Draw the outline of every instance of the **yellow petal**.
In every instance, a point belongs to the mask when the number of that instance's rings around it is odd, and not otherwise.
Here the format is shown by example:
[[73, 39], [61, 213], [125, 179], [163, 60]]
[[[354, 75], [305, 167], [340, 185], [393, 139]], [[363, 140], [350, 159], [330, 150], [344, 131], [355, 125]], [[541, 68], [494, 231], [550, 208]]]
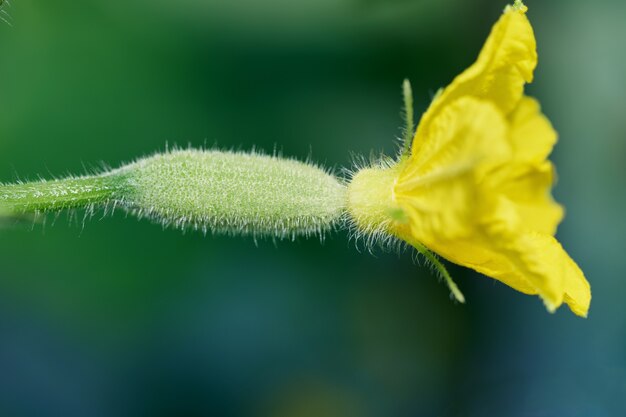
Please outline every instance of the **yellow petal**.
[[454, 79], [452, 83], [438, 95], [422, 118], [413, 142], [413, 152], [417, 151], [423, 144], [423, 130], [428, 128], [431, 120], [444, 108], [459, 97], [468, 96], [491, 101], [507, 115], [514, 110], [522, 96], [524, 84], [533, 80], [533, 72], [537, 64], [536, 43], [532, 28], [525, 14], [525, 7], [508, 7], [493, 28], [475, 63]]
[[517, 212], [525, 229], [547, 234], [554, 235], [558, 225], [562, 219], [564, 211], [561, 205], [555, 202], [551, 194], [554, 174], [554, 169], [550, 161], [545, 161], [541, 164], [533, 165], [510, 162], [510, 164], [499, 167], [497, 171], [493, 173], [490, 179], [498, 182], [494, 186], [494, 191], [509, 199], [515, 206]]
[[450, 95], [474, 95], [478, 97], [494, 101], [506, 114], [513, 110], [516, 106], [523, 93], [524, 84], [532, 82], [534, 70], [537, 64], [536, 41], [530, 23], [522, 10], [508, 8], [493, 28], [475, 63], [457, 77], [448, 88]]
[[590, 287], [581, 270], [562, 248], [558, 241], [551, 236], [534, 232], [517, 234], [493, 235], [486, 229], [481, 233], [477, 233], [465, 239], [452, 241], [436, 240], [423, 243], [442, 256], [457, 264], [471, 268], [485, 275], [493, 278], [523, 293], [540, 295], [549, 311], [553, 311], [565, 301], [574, 313], [580, 316], [587, 316], [591, 298]]
[[[528, 233], [520, 236], [518, 251], [524, 255], [528, 264], [528, 258], [532, 260], [528, 268], [539, 275], [544, 279], [544, 287], [539, 287], [538, 291], [541, 296], [544, 289], [554, 283], [553, 288], [559, 289], [558, 284], [564, 300], [575, 314], [586, 317], [591, 302], [591, 293], [589, 284], [577, 264], [573, 261], [554, 237], [538, 233]], [[560, 306], [559, 298], [555, 298], [553, 308]], [[552, 300], [543, 298], [548, 303]]]
[[553, 165], [546, 159], [553, 147], [557, 139], [557, 135], [547, 118], [541, 113], [538, 101], [528, 97], [523, 97], [509, 118], [510, 125], [509, 134], [512, 151], [512, 159], [505, 164], [499, 167], [490, 174], [488, 179], [495, 192], [503, 194], [517, 205], [518, 214], [522, 217], [525, 228], [547, 234], [554, 235], [557, 227], [563, 216], [563, 208], [552, 199], [551, 190], [555, 177]]
[[557, 140], [557, 134], [549, 121], [541, 112], [539, 103], [534, 98], [524, 96], [520, 101], [515, 109], [510, 115], [511, 131], [511, 143], [513, 147], [515, 161], [533, 163], [541, 163], [548, 157]]
[[449, 103], [421, 131], [423, 143], [419, 150], [412, 152], [409, 162], [399, 181], [421, 179], [427, 175], [440, 175], [442, 171], [452, 172], [468, 165], [475, 167], [479, 159], [482, 163], [487, 158], [491, 166], [511, 158], [511, 146], [507, 138], [508, 132], [507, 121], [499, 110], [490, 102], [470, 97], [463, 97]]
[[394, 198], [398, 204], [413, 212], [413, 217], [421, 229], [419, 239], [427, 235], [433, 238], [455, 238], [472, 233], [479, 206], [476, 202], [480, 200], [477, 194], [482, 177], [494, 167], [510, 159], [510, 146], [507, 141], [507, 121], [493, 104], [472, 98], [462, 98], [452, 103], [443, 110], [424, 133], [426, 140], [419, 152], [414, 154], [405, 162], [394, 188]]

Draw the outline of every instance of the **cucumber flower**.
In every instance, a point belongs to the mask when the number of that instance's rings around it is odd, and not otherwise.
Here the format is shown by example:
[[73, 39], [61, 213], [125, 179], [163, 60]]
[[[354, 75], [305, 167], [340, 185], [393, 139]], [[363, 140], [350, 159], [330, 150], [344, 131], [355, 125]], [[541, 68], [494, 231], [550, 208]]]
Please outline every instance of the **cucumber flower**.
[[535, 99], [524, 96], [524, 84], [532, 81], [537, 61], [536, 44], [532, 28], [526, 16], [527, 7], [517, 0], [514, 5], [508, 6], [492, 30], [475, 63], [455, 78], [449, 86], [439, 92], [421, 119], [415, 134], [402, 156], [396, 161], [356, 172], [348, 188], [348, 210], [357, 230], [374, 234], [390, 234], [408, 243], [427, 256], [443, 274], [456, 298], [463, 302], [462, 295], [432, 252], [460, 265], [470, 268], [495, 279], [523, 293], [539, 295], [551, 313], [564, 302], [575, 314], [586, 317], [590, 303], [590, 287], [582, 272], [554, 237], [557, 227], [563, 216], [563, 208], [553, 200], [550, 191], [555, 179], [554, 167], [547, 158], [558, 137]]
[[550, 312], [565, 302], [576, 315], [586, 316], [590, 302], [590, 288], [582, 272], [553, 237], [564, 211], [549, 194], [555, 177], [553, 166], [547, 158], [556, 141], [556, 133], [534, 99], [524, 96], [524, 84], [531, 81], [537, 61], [535, 39], [521, 0], [505, 9], [475, 63], [436, 96], [413, 135], [412, 99], [408, 80], [404, 87], [407, 126], [404, 151], [396, 161], [386, 159], [376, 166], [357, 170], [347, 183], [316, 164], [257, 153], [194, 149], [169, 151], [145, 157], [115, 169], [89, 175], [22, 183], [0, 184], [0, 220], [31, 213], [37, 214], [84, 208], [87, 216], [102, 208], [108, 214], [119, 208], [170, 227], [276, 239], [319, 236], [347, 224], [371, 241], [401, 240], [416, 248], [441, 275], [458, 301], [465, 299], [436, 254], [498, 280], [526, 294], [539, 294]]

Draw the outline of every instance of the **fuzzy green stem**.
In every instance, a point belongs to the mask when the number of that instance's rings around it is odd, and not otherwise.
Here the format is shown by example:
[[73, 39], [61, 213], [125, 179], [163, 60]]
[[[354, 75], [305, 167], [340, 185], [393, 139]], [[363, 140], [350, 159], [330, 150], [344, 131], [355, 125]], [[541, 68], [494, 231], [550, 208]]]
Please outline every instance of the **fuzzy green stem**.
[[23, 213], [56, 211], [65, 209], [85, 207], [96, 204], [102, 204], [115, 199], [122, 195], [127, 188], [125, 175], [103, 175], [101, 176], [92, 176], [78, 177], [48, 181], [41, 181], [4, 185], [0, 185], [0, 211], [7, 213]]
[[413, 137], [415, 132], [414, 120], [413, 97], [411, 85], [409, 80], [405, 79], [402, 86], [403, 90], [404, 116], [405, 122], [405, 126], [403, 142], [403, 147], [401, 155], [404, 157], [410, 154]]

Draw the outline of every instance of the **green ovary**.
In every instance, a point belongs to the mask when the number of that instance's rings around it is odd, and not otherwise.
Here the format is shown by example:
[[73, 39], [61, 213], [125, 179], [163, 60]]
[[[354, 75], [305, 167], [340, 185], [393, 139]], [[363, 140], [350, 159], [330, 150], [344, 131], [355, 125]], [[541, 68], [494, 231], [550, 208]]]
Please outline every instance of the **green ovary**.
[[346, 204], [345, 187], [334, 176], [317, 167], [297, 161], [256, 154], [213, 151], [188, 150], [156, 155], [121, 168], [118, 172], [127, 177], [129, 191], [123, 203], [126, 207], [140, 216], [147, 216], [170, 225], [234, 234], [251, 234], [256, 236], [291, 237], [320, 233], [331, 228], [342, 216]]

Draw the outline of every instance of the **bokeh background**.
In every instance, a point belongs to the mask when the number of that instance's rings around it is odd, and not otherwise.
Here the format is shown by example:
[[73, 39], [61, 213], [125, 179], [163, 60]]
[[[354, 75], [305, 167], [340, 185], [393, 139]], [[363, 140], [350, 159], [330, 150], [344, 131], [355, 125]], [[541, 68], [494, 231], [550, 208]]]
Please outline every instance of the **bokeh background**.
[[[527, 0], [539, 47], [540, 64], [528, 93], [538, 97], [561, 136], [553, 156], [561, 177], [554, 194], [568, 209], [558, 237], [586, 273], [594, 293], [589, 319], [576, 318], [566, 307], [548, 315], [538, 298], [525, 296], [487, 278], [455, 266], [450, 267], [469, 302], [462, 306], [449, 301], [447, 289], [405, 254], [359, 251], [343, 232], [328, 236], [322, 246], [316, 239], [274, 243], [179, 232], [118, 214], [83, 222], [82, 215], [49, 217], [47, 223], [2, 229], [0, 233], [0, 416], [265, 416], [269, 417], [540, 416], [626, 416], [626, 265], [625, 258], [626, 100], [625, 75], [626, 3], [615, 0]], [[498, 0], [134, 0], [11, 0], [12, 27], [0, 23], [0, 182], [81, 173], [104, 162], [112, 166], [175, 144], [241, 149], [256, 147], [303, 159], [309, 157], [336, 169], [350, 164], [350, 154], [393, 153], [400, 130], [401, 81], [411, 78], [419, 114], [435, 92], [471, 63], [506, 2]]]

